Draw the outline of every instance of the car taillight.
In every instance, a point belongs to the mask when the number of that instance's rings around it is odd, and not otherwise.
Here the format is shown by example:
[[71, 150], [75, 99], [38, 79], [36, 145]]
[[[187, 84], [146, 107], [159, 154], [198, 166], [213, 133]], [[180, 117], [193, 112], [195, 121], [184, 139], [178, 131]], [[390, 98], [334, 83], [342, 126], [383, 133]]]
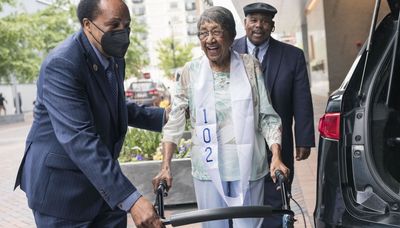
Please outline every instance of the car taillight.
[[158, 90], [156, 89], [151, 89], [153, 90], [149, 90], [148, 93], [151, 95], [158, 95]]
[[134, 93], [133, 91], [125, 91], [125, 96], [128, 97], [133, 97]]
[[321, 136], [324, 137], [332, 139], [339, 140], [340, 136], [340, 113], [327, 113], [321, 117], [319, 121], [319, 125], [318, 129], [320, 133]]

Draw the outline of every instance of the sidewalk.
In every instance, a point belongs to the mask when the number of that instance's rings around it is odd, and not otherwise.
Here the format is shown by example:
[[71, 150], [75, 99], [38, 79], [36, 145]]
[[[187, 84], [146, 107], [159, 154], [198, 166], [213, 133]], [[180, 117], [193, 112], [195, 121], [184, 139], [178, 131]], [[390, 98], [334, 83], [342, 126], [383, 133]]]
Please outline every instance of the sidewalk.
[[[28, 228], [35, 227], [35, 225], [31, 210], [28, 208], [25, 195], [19, 188], [13, 192], [13, 187], [18, 167], [23, 155], [25, 145], [25, 139], [30, 127], [32, 119], [32, 113], [25, 113], [25, 122], [5, 125], [0, 125], [0, 158], [1, 162], [0, 169], [0, 228], [6, 228], [10, 227], [19, 228]], [[314, 210], [315, 200], [315, 193], [317, 165], [317, 149], [313, 148], [310, 158], [305, 161], [295, 162], [295, 176], [292, 193], [295, 200], [299, 202], [305, 214], [307, 227], [313, 227], [312, 214]], [[318, 121], [324, 112], [327, 97], [315, 94], [313, 94], [315, 128], [317, 129], [318, 125]], [[195, 205], [187, 205], [180, 207], [166, 208], [166, 216], [168, 217], [172, 214], [195, 210]], [[291, 206], [295, 212], [297, 221], [294, 226], [297, 228], [304, 227], [304, 223], [299, 209], [292, 201]], [[132, 220], [128, 214], [128, 227], [134, 227]], [[183, 226], [187, 228], [191, 227], [194, 228], [200, 227], [199, 223], [194, 225]], [[316, 130], [316, 138], [319, 134]], [[318, 144], [317, 137], [315, 142]]]
[[[314, 114], [314, 119], [315, 137], [316, 147], [312, 149], [310, 156], [307, 160], [299, 162], [295, 162], [295, 177], [293, 185], [294, 189], [298, 188], [297, 195], [293, 191], [293, 196], [296, 201], [300, 201], [301, 206], [303, 210], [306, 215], [307, 227], [314, 227], [313, 218], [313, 214], [316, 201], [316, 186], [317, 174], [318, 152], [318, 142], [319, 136], [318, 127], [319, 119], [324, 113], [328, 97], [316, 94], [312, 94], [313, 98]], [[296, 212], [296, 217], [298, 220], [298, 224], [295, 225], [295, 227], [304, 227], [303, 222], [299, 220], [303, 219]], [[292, 202], [291, 204], [292, 208], [295, 208]]]

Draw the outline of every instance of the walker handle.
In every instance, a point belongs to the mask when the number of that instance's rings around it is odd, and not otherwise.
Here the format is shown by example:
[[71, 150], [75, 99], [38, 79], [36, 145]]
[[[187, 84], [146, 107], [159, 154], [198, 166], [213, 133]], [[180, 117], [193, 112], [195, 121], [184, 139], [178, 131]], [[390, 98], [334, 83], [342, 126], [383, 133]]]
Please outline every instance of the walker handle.
[[155, 207], [158, 215], [159, 215], [161, 219], [165, 219], [164, 210], [164, 196], [166, 197], [168, 194], [166, 190], [167, 186], [167, 185], [165, 180], [162, 180], [159, 185], [156, 191], [157, 196], [156, 197]]

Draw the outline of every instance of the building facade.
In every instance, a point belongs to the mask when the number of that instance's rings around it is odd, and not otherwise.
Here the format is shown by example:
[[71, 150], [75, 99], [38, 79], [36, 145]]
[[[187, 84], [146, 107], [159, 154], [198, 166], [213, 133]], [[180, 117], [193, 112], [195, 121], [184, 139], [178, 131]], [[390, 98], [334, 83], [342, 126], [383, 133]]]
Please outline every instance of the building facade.
[[[314, 93], [326, 96], [338, 88], [345, 77], [363, 43], [367, 40], [375, 1], [373, 0], [348, 0], [344, 1], [326, 0], [265, 0], [263, 1], [276, 7], [278, 11], [274, 19], [276, 28], [272, 36], [277, 39], [294, 45], [304, 50], [308, 66], [312, 91]], [[240, 17], [244, 18], [242, 7], [255, 1], [248, 0], [240, 0], [238, 1], [232, 1]], [[385, 0], [381, 2], [380, 20], [388, 11]]]
[[142, 25], [146, 28], [147, 33], [141, 34], [140, 37], [144, 42], [148, 50], [148, 55], [150, 62], [150, 67], [155, 67], [159, 64], [157, 48], [161, 40], [168, 38], [171, 38], [181, 44], [187, 44], [192, 43], [196, 45], [194, 49], [194, 55], [198, 55], [200, 50], [199, 43], [197, 37], [197, 20], [204, 8], [210, 6], [207, 2], [200, 0], [166, 0], [162, 1], [156, 0], [127, 0], [127, 3], [130, 9], [132, 17], [133, 17]]

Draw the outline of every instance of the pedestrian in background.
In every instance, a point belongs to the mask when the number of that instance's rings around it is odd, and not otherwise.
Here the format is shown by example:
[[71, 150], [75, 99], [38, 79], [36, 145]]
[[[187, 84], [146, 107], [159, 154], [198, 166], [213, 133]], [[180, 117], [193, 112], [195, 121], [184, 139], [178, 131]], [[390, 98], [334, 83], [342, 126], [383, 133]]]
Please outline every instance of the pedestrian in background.
[[[296, 144], [296, 160], [299, 161], [309, 158], [311, 147], [315, 147], [312, 100], [308, 76], [304, 54], [302, 50], [291, 45], [280, 42], [272, 38], [270, 35], [275, 29], [273, 18], [277, 12], [276, 8], [266, 3], [252, 3], [243, 8], [245, 16], [244, 24], [245, 24], [246, 35], [233, 43], [233, 49], [240, 53], [247, 53], [252, 54], [261, 62], [261, 69], [263, 73], [265, 86], [269, 92], [272, 102], [274, 108], [282, 119], [282, 159], [284, 163], [290, 170], [289, 185], [291, 185], [294, 175], [294, 169], [293, 136], [292, 127], [294, 119], [294, 133]], [[282, 206], [281, 196], [279, 191], [275, 191], [276, 187], [270, 176], [267, 175], [265, 182], [265, 204], [278, 208]], [[263, 227], [282, 227], [282, 220], [278, 215], [271, 219], [265, 218]]]
[[77, 15], [82, 29], [68, 38], [50, 52], [42, 64], [38, 80], [33, 123], [26, 141], [25, 153], [19, 169], [15, 187], [20, 186], [27, 196], [29, 207], [32, 209], [37, 227], [127, 227], [127, 211], [130, 213], [137, 227], [164, 227], [151, 203], [141, 195], [135, 187], [122, 172], [118, 159], [128, 125], [160, 132], [164, 121], [164, 110], [159, 108], [146, 108], [125, 101], [123, 83], [125, 76], [125, 64], [124, 57], [129, 45], [130, 25], [131, 21], [128, 8], [122, 0], [81, 0], [77, 8]]
[[4, 115], [5, 117], [6, 113], [5, 103], [7, 103], [7, 101], [1, 92], [0, 95], [0, 116], [1, 114], [2, 109], [4, 111]]
[[17, 100], [18, 98], [18, 102], [19, 112], [22, 113], [22, 103], [21, 94], [19, 91], [17, 94], [17, 98], [14, 98], [13, 101], [15, 110], [15, 114], [19, 113], [18, 112], [17, 104]]
[[[156, 189], [161, 180], [166, 180], [168, 188], [172, 186], [172, 178], [170, 170], [172, 156], [184, 131], [187, 112], [190, 116], [192, 139], [191, 157], [193, 178], [198, 209], [218, 208], [230, 206], [255, 205], [262, 205], [264, 194], [264, 177], [270, 172], [274, 178], [275, 169], [281, 169], [287, 176], [288, 170], [281, 161], [281, 120], [271, 105], [269, 97], [263, 82], [262, 75], [258, 61], [250, 55], [240, 55], [230, 48], [236, 34], [234, 17], [230, 11], [222, 7], [213, 7], [204, 11], [200, 17], [197, 24], [199, 40], [205, 55], [186, 64], [177, 83], [176, 95], [172, 100], [172, 108], [169, 120], [163, 130], [163, 160], [161, 170], [153, 180], [153, 185]], [[261, 227], [262, 218], [233, 219], [233, 227]], [[229, 220], [222, 220], [202, 223], [202, 227], [216, 227], [220, 228], [229, 227]], [[271, 164], [268, 166], [265, 141], [267, 141], [273, 155]]]

